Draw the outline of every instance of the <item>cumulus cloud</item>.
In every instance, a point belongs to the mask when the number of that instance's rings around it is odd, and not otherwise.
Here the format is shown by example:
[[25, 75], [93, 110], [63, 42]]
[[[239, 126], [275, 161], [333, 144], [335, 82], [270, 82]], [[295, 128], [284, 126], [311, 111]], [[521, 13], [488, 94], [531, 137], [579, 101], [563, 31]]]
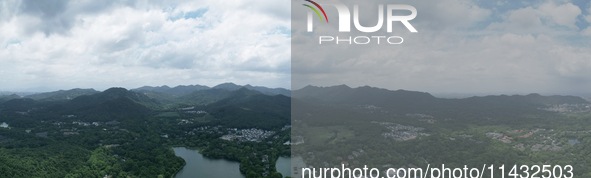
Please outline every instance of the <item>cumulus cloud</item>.
[[[587, 10], [587, 14], [584, 17], [584, 21], [585, 19], [586, 23], [591, 24], [591, 4], [589, 4], [589, 6]], [[581, 33], [582, 35], [587, 36], [591, 36], [591, 27], [586, 27], [588, 28], [583, 29]]]
[[[417, 18], [411, 22], [420, 33], [413, 34], [400, 31], [390, 34], [382, 32], [369, 35], [401, 35], [405, 42], [401, 45], [312, 45], [317, 42], [316, 36], [320, 34], [340, 35], [344, 37], [362, 35], [368, 35], [361, 33], [336, 33], [330, 29], [319, 25], [313, 34], [305, 33], [305, 25], [295, 17], [293, 42], [292, 77], [294, 89], [310, 84], [323, 86], [341, 84], [356, 86], [369, 85], [392, 89], [405, 89], [431, 92], [512, 94], [516, 93], [575, 94], [588, 93], [585, 88], [591, 88], [591, 60], [590, 43], [578, 40], [590, 38], [582, 36], [575, 22], [582, 13], [572, 3], [561, 1], [542, 1], [536, 4], [521, 4], [521, 1], [504, 1], [503, 5], [512, 9], [492, 10], [497, 7], [482, 7], [477, 1], [449, 0], [449, 4], [458, 4], [462, 6], [452, 6], [448, 9], [441, 7], [436, 3], [426, 3], [411, 1], [402, 2], [415, 6], [419, 12]], [[448, 16], [459, 18], [460, 14], [465, 14], [468, 23], [460, 24], [444, 20]], [[473, 14], [483, 14], [476, 17], [467, 17]], [[557, 9], [546, 9], [553, 6]], [[446, 24], [434, 25], [442, 22]], [[294, 12], [298, 9], [294, 6]]]
[[556, 5], [553, 1], [549, 1], [549, 2], [542, 4], [539, 8], [542, 14], [543, 15], [547, 16], [549, 18], [555, 23], [559, 25], [566, 26], [572, 28], [577, 28], [575, 23], [578, 16], [581, 15], [581, 9], [577, 6], [571, 3], [557, 4]]
[[[581, 8], [569, 2], [555, 1], [549, 0], [551, 1], [546, 1], [540, 4], [535, 4], [508, 11], [504, 14], [498, 14], [504, 17], [503, 21], [493, 23], [488, 27], [491, 29], [505, 31], [521, 31], [526, 33], [531, 32], [538, 32], [546, 33], [550, 30], [558, 29], [559, 30], [563, 30], [560, 28], [568, 28], [572, 30], [578, 30], [578, 26], [576, 24], [578, 17], [583, 14]], [[553, 28], [546, 28], [551, 27]]]
[[224, 82], [230, 82], [277, 87], [290, 87], [290, 49], [289, 44], [290, 10], [288, 1], [270, 1], [266, 0], [229, 2], [209, 0], [195, 1], [169, 1], [159, 2], [137, 1], [28, 1], [10, 0], [0, 3], [0, 74], [7, 77], [0, 78], [0, 90], [42, 90], [65, 89], [76, 87], [104, 89], [111, 86], [136, 87], [147, 85], [163, 85], [198, 84], [213, 85]]
[[430, 28], [436, 28], [440, 30], [443, 28], [450, 28], [455, 29], [459, 28], [472, 27], [476, 23], [480, 22], [490, 17], [492, 10], [480, 7], [475, 1], [467, 0], [441, 0], [432, 2], [424, 1], [407, 1], [407, 3], [421, 8], [420, 15], [416, 20], [418, 23], [425, 22], [424, 26], [429, 25]]

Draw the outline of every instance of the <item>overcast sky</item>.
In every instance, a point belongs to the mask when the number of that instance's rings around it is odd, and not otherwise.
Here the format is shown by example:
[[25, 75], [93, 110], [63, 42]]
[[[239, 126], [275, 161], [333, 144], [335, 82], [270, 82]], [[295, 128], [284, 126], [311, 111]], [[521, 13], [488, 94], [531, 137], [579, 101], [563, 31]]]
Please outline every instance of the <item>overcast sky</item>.
[[[400, 29], [393, 34], [405, 37], [405, 44], [396, 46], [341, 48], [342, 53], [336, 54], [331, 50], [310, 53], [310, 61], [299, 61], [296, 56], [292, 83], [290, 69], [290, 2], [286, 0], [269, 0], [127, 1], [94, 1], [88, 0], [66, 1], [32, 1], [5, 0], [0, 3], [0, 91], [43, 91], [74, 88], [87, 88], [104, 89], [115, 86], [133, 88], [141, 86], [202, 84], [210, 86], [225, 82], [289, 88], [293, 84], [295, 89], [304, 84], [327, 85], [347, 84], [353, 86], [368, 85], [391, 89], [403, 89], [433, 92], [468, 93], [589, 93], [591, 89], [591, 3], [587, 0], [545, 0], [523, 1], [501, 0], [449, 0], [427, 1], [401, 0], [395, 2], [409, 4], [418, 8], [418, 17], [411, 22], [420, 33], [410, 34]], [[296, 0], [297, 10], [309, 11]], [[373, 23], [373, 18], [362, 16], [369, 24]], [[318, 47], [308, 45], [308, 53]]]
[[73, 1], [59, 0], [2, 0], [0, 4], [0, 91], [46, 91], [59, 89], [86, 88], [104, 89], [115, 86], [133, 88], [148, 85], [178, 85], [201, 84], [210, 86], [225, 82], [290, 88], [290, 5], [288, 0], [238, 0], [156, 1], [138, 0], [116, 1], [78, 0]]
[[[376, 4], [404, 3], [415, 6], [418, 11], [418, 17], [411, 22], [420, 33], [410, 34], [403, 28], [396, 28], [394, 33], [379, 33], [387, 36], [398, 35], [404, 38], [404, 44], [396, 46], [382, 45], [357, 46], [336, 45], [320, 46], [311, 44], [317, 42], [316, 36], [306, 32], [306, 27], [297, 21], [304, 22], [308, 9], [299, 2], [293, 4], [294, 20], [292, 86], [297, 89], [308, 84], [325, 86], [345, 84], [355, 87], [367, 85], [391, 89], [402, 89], [424, 91], [435, 93], [469, 93], [514, 94], [519, 93], [570, 94], [591, 93], [591, 3], [587, 0], [546, 0], [524, 1], [502, 0], [449, 0], [427, 1], [401, 0], [395, 2], [389, 1], [378, 0], [370, 2], [374, 5], [368, 5], [369, 1], [355, 1], [349, 4], [359, 4], [362, 18], [369, 19], [365, 25], [376, 25]], [[328, 16], [334, 23], [328, 24], [315, 22], [314, 34], [330, 32], [335, 27], [337, 15], [331, 6], [326, 6]], [[365, 35], [360, 33], [342, 34], [338, 35]]]

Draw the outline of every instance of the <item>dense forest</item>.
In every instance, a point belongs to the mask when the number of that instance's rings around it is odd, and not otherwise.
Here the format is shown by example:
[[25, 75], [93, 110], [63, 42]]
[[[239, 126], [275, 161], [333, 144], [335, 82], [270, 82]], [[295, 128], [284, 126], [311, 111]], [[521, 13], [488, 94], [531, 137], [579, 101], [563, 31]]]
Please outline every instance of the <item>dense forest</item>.
[[543, 96], [538, 94], [489, 96], [454, 99], [437, 98], [428, 93], [400, 90], [395, 91], [370, 87], [351, 88], [343, 85], [331, 87], [308, 87], [286, 94], [286, 90], [237, 85], [228, 83], [213, 87], [195, 85], [172, 87], [143, 87], [136, 89], [112, 88], [101, 92], [89, 89], [74, 89], [26, 96], [10, 95], [0, 96], [0, 177], [172, 177], [185, 165], [184, 160], [174, 155], [173, 147], [185, 147], [197, 150], [207, 158], [220, 158], [240, 163], [240, 172], [248, 178], [268, 177], [277, 178], [286, 176], [275, 171], [275, 161], [282, 156], [301, 156], [309, 166], [320, 167], [338, 166], [343, 163], [353, 167], [367, 165], [373, 167], [423, 167], [428, 164], [434, 165], [445, 164], [451, 167], [474, 166], [485, 164], [572, 165], [576, 176], [589, 177], [591, 161], [587, 155], [591, 154], [591, 104], [582, 98], [571, 96]]
[[308, 86], [292, 93], [292, 138], [300, 138], [304, 143], [292, 147], [292, 155], [303, 157], [308, 166], [321, 167], [340, 167], [340, 163], [354, 167], [370, 167], [383, 168], [422, 167], [445, 164], [450, 167], [461, 167], [465, 165], [477, 167], [487, 164], [504, 165], [573, 165], [575, 177], [591, 177], [591, 157], [588, 156], [591, 149], [591, 104], [583, 98], [572, 96], [543, 96], [538, 94], [486, 96], [451, 99], [437, 98], [428, 93], [402, 90], [395, 91], [365, 86], [356, 88], [341, 86], [323, 87]]
[[[35, 94], [23, 97], [14, 95], [0, 96], [0, 121], [3, 125], [0, 129], [0, 177], [172, 177], [184, 166], [184, 160], [176, 156], [172, 148], [179, 146], [197, 149], [207, 158], [222, 158], [240, 163], [240, 172], [249, 177], [283, 177], [274, 169], [275, 160], [280, 156], [290, 156], [289, 147], [282, 144], [289, 140], [290, 106], [290, 97], [277, 93], [284, 93], [285, 89], [270, 89], [261, 87], [243, 86], [227, 83], [212, 88], [196, 85], [173, 87], [144, 87], [132, 90], [121, 88], [113, 88], [100, 92], [90, 89], [77, 89]], [[262, 136], [254, 135], [255, 140], [225, 140], [219, 138], [240, 129], [249, 129], [271, 134]]]

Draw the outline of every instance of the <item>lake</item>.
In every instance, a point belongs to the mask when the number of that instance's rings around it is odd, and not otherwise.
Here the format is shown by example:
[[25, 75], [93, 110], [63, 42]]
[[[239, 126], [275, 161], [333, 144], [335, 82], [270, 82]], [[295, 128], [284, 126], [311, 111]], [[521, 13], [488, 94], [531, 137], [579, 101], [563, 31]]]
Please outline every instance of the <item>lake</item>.
[[243, 178], [246, 177], [242, 175], [239, 170], [239, 163], [226, 160], [222, 159], [212, 159], [206, 158], [196, 150], [193, 150], [182, 147], [173, 148], [175, 155], [184, 159], [187, 164], [176, 174], [175, 178], [210, 178], [214, 177], [233, 178]]
[[291, 176], [291, 159], [288, 157], [279, 157], [277, 161], [276, 162], [276, 170], [280, 173], [285, 177], [286, 176]]
[[[303, 167], [306, 167], [305, 163], [301, 157], [298, 156], [293, 158], [287, 157], [279, 157], [276, 163], [276, 170], [280, 173], [285, 177], [286, 176], [296, 177], [300, 176], [299, 173]], [[292, 164], [294, 165], [296, 166], [292, 166]], [[295, 169], [296, 171], [293, 170]]]

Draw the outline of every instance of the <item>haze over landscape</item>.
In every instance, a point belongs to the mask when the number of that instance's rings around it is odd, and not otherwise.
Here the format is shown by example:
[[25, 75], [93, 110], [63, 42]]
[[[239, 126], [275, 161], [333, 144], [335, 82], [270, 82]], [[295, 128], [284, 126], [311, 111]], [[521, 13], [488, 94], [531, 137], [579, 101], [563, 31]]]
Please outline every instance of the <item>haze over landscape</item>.
[[[292, 7], [292, 85], [295, 90], [307, 85], [330, 86], [345, 84], [352, 87], [370, 86], [394, 90], [401, 89], [434, 93], [464, 93], [480, 95], [495, 94], [527, 94], [531, 93], [573, 95], [589, 95], [591, 86], [591, 49], [591, 2], [582, 0], [556, 0], [522, 1], [500, 0], [493, 1], [473, 0], [443, 0], [435, 2], [425, 1], [401, 0], [396, 3], [413, 5], [417, 10], [417, 17], [410, 22], [419, 33], [411, 33], [402, 25], [395, 23], [393, 33], [388, 33], [383, 29], [375, 33], [367, 34], [353, 30], [349, 33], [341, 33], [334, 31], [338, 23], [319, 23], [315, 20], [314, 33], [307, 32], [306, 21], [307, 9], [294, 0]], [[404, 43], [399, 45], [318, 45], [316, 35], [327, 35], [344, 37], [355, 36], [399, 36], [404, 38]], [[346, 4], [358, 4], [361, 18], [367, 26], [376, 24], [377, 5], [392, 3], [384, 0], [366, 1], [342, 0]], [[325, 8], [329, 18], [334, 18], [338, 15], [333, 8]]]
[[[591, 2], [587, 0], [541, 0], [537, 1], [479, 0], [395, 1], [417, 7], [418, 15], [412, 22], [419, 34], [397, 29], [391, 34], [381, 30], [371, 35], [400, 35], [406, 41], [401, 45], [317, 45], [312, 36], [336, 29], [335, 8], [326, 8], [331, 23], [315, 23], [314, 34], [299, 28], [310, 9], [300, 5], [312, 1], [288, 0], [235, 0], [161, 1], [127, 0], [120, 1], [6, 0], [0, 3], [0, 177], [114, 177], [169, 177], [284, 178], [306, 167], [340, 167], [413, 168], [440, 165], [455, 167], [490, 165], [572, 165], [576, 177], [591, 177], [591, 123]], [[386, 0], [364, 1], [340, 0], [359, 5], [364, 25], [374, 23], [377, 4], [393, 3]], [[368, 35], [353, 31], [336, 35]], [[196, 170], [193, 165], [209, 165]]]

